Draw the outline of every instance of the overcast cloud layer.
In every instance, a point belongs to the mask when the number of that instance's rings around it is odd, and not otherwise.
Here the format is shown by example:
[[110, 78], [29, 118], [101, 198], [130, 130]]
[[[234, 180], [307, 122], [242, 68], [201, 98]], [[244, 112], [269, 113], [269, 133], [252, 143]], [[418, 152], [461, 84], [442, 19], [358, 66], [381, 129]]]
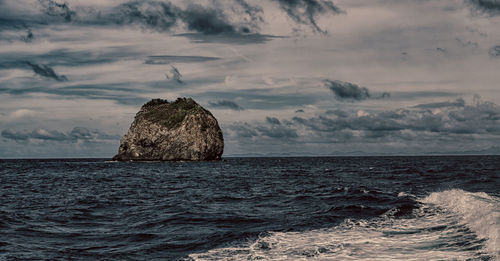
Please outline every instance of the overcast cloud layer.
[[406, 1], [386, 0], [206, 0], [200, 1], [170, 0], [117, 0], [107, 1], [87, 0], [0, 0], [0, 158], [49, 157], [111, 157], [117, 152], [120, 136], [125, 133], [141, 105], [153, 98], [192, 97], [215, 115], [222, 127], [225, 139], [225, 155], [304, 155], [470, 153], [500, 153], [500, 73], [500, 2], [495, 0]]

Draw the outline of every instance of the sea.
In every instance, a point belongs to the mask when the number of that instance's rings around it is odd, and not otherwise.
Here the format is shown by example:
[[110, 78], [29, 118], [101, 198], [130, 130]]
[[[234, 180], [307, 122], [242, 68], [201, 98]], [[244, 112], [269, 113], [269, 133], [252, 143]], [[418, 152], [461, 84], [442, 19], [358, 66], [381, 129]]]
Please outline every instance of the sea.
[[417, 156], [375, 157], [316, 157], [228, 158], [213, 162], [113, 162], [108, 159], [46, 159], [0, 160], [0, 260], [500, 260], [500, 156]]

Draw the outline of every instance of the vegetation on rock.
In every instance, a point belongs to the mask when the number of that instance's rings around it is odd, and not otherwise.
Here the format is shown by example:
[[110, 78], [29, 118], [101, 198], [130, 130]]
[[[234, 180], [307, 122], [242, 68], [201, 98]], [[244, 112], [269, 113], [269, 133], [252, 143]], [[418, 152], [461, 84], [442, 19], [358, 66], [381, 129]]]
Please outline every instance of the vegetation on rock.
[[186, 116], [190, 114], [194, 114], [200, 112], [209, 112], [204, 109], [199, 105], [191, 98], [179, 98], [173, 102], [168, 102], [167, 100], [159, 99], [154, 99], [143, 105], [144, 112], [142, 116], [151, 121], [159, 124], [169, 129], [175, 128], [179, 127], [186, 117]]

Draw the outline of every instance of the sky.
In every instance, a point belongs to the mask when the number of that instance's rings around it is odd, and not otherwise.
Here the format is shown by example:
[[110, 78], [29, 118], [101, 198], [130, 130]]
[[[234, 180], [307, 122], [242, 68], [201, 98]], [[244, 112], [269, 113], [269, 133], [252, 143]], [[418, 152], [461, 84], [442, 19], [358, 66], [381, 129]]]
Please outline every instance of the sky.
[[117, 152], [121, 135], [125, 134], [141, 105], [153, 98], [174, 100], [178, 97], [191, 97], [215, 115], [222, 129], [225, 142], [224, 156], [253, 155], [386, 155], [487, 152], [500, 152], [500, 0], [286, 0], [160, 0], [152, 1], [130, 0], [0, 0], [0, 158], [95, 157], [111, 157]]

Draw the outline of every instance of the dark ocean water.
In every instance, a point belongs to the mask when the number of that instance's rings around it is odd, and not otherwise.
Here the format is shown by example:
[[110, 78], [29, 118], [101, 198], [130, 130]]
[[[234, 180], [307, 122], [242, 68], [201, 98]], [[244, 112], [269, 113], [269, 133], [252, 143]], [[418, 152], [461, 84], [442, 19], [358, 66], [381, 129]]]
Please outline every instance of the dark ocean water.
[[442, 156], [438, 157], [330, 157], [308, 158], [229, 158], [219, 162], [171, 162], [127, 163], [107, 162], [103, 159], [25, 160], [0, 160], [0, 260], [392, 260], [500, 260], [500, 156]]

